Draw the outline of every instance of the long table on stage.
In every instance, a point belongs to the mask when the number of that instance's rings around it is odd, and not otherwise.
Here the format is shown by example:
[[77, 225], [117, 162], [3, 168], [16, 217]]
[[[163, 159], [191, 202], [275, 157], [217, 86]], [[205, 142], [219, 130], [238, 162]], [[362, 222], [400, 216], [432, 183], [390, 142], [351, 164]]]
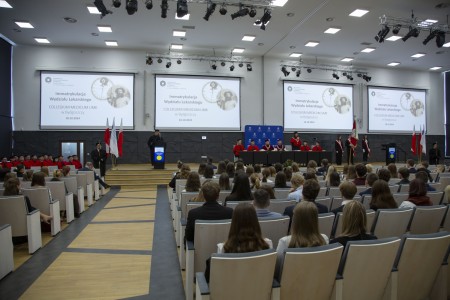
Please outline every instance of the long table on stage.
[[283, 163], [287, 160], [291, 160], [298, 163], [302, 166], [306, 166], [307, 162], [311, 160], [315, 161], [320, 165], [321, 159], [327, 159], [330, 163], [332, 160], [332, 152], [328, 151], [317, 152], [309, 151], [254, 151], [250, 152], [246, 151], [242, 151], [240, 154], [240, 158], [244, 164], [249, 165], [260, 164], [267, 165], [271, 165], [277, 163]]

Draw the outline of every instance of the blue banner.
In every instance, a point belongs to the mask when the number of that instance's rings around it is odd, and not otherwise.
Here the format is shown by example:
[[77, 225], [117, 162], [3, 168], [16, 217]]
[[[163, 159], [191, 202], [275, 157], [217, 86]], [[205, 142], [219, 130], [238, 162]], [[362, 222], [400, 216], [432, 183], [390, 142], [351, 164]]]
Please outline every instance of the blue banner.
[[278, 138], [283, 141], [283, 130], [284, 132], [283, 126], [272, 125], [268, 126], [256, 125], [245, 125], [245, 138], [244, 142], [246, 149], [250, 143], [252, 139], [254, 140], [256, 145], [260, 148], [264, 145], [266, 139], [269, 139], [272, 146], [276, 146]]

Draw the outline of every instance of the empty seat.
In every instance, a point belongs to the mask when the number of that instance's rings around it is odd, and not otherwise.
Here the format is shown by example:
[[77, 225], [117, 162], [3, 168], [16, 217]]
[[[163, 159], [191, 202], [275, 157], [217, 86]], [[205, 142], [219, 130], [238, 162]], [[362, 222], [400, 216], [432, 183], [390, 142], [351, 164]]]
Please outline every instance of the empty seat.
[[[450, 232], [450, 205], [447, 205], [447, 208], [446, 213], [442, 221], [442, 227], [444, 231]], [[450, 285], [449, 288], [450, 290]]]
[[275, 217], [259, 218], [259, 223], [261, 228], [262, 236], [271, 240], [275, 249], [277, 248], [278, 243], [279, 239], [280, 239], [288, 234], [288, 230], [290, 218], [285, 216], [281, 217]]
[[397, 206], [400, 206], [402, 202], [407, 200], [409, 198], [409, 194], [405, 193], [395, 193], [397, 194], [393, 194], [394, 199], [397, 204]]
[[84, 212], [85, 208], [84, 201], [84, 191], [82, 187], [78, 186], [77, 182], [77, 178], [72, 176], [66, 176], [68, 177], [64, 177], [60, 178], [65, 182], [65, 185], [69, 193], [72, 193], [73, 195], [77, 195], [79, 206], [79, 213], [80, 213]]
[[87, 198], [88, 204], [88, 206], [91, 206], [93, 204], [94, 196], [94, 188], [95, 178], [94, 171], [78, 171], [77, 174], [82, 174], [86, 175], [86, 185], [84, 191], [85, 194]]
[[329, 211], [331, 206], [332, 200], [332, 198], [328, 197], [324, 197], [326, 198], [317, 198], [315, 201], [315, 202], [323, 205], [327, 207], [327, 208]]
[[437, 192], [438, 191], [439, 193], [439, 191], [443, 191], [445, 188], [445, 186], [443, 184], [439, 183], [430, 183], [432, 182], [428, 183], [429, 186], [435, 188]]
[[447, 206], [442, 205], [438, 206], [415, 206], [414, 211], [409, 228], [410, 234], [421, 234], [434, 233], [439, 231], [442, 220], [444, 217], [447, 210]]
[[404, 184], [400, 185], [398, 192], [399, 193], [409, 193], [409, 184]]
[[359, 195], [362, 191], [363, 192], [367, 190], [367, 187], [363, 185], [362, 186], [360, 185], [355, 187], [357, 187], [357, 193], [355, 194]]
[[341, 197], [333, 197], [332, 199], [331, 208], [330, 206], [330, 211], [331, 211], [341, 206], [342, 206], [343, 198]]
[[430, 199], [432, 201], [433, 205], [440, 205], [442, 203], [444, 195], [444, 192], [428, 192], [427, 195]]
[[12, 234], [11, 227], [9, 224], [0, 225], [0, 279], [1, 279], [11, 272], [12, 272], [14, 268], [13, 251]]
[[328, 191], [328, 187], [327, 187], [324, 186], [320, 188], [319, 193], [317, 197], [325, 197], [327, 195]]
[[222, 204], [222, 206], [225, 201], [225, 198], [231, 194], [231, 190], [225, 190], [227, 191], [223, 190], [225, 191], [220, 191], [219, 198], [218, 197], [218, 202]]
[[0, 196], [0, 223], [5, 224], [10, 224], [13, 237], [28, 236], [28, 244], [29, 254], [33, 253], [42, 247], [42, 242], [40, 218], [40, 213], [38, 209], [31, 212], [28, 212], [26, 203], [23, 195], [17, 196]]
[[328, 196], [331, 197], [340, 196], [340, 192], [339, 187], [330, 187], [328, 191]]
[[362, 203], [366, 210], [369, 209], [370, 209], [370, 203], [372, 199], [372, 195], [363, 195], [362, 199]]
[[[391, 299], [433, 299], [431, 296], [433, 286], [436, 284], [436, 281], [442, 279], [438, 275], [450, 244], [450, 235], [447, 231], [438, 233], [419, 235], [405, 235], [402, 239], [400, 249], [393, 267], [398, 271], [393, 273], [392, 280], [396, 287], [396, 295], [391, 296]], [[446, 299], [446, 284], [443, 284], [443, 290], [440, 298], [433, 298], [436, 299]]]
[[318, 220], [319, 224], [319, 232], [323, 234], [327, 235], [327, 237], [330, 237], [332, 232], [335, 217], [334, 213], [330, 213], [332, 212], [329, 213], [319, 214]]
[[398, 193], [400, 186], [396, 184], [399, 180], [395, 183], [391, 183], [391, 180], [389, 183], [389, 188], [392, 194], [397, 193]]
[[338, 272], [341, 278], [336, 280], [335, 287], [336, 299], [359, 299], [372, 300], [382, 299], [391, 273], [392, 268], [400, 243], [400, 239], [396, 238], [385, 238], [387, 239], [374, 240], [352, 241], [347, 243], [341, 261]]
[[403, 208], [401, 209], [381, 209], [377, 210], [373, 224], [371, 232], [379, 238], [397, 237], [399, 238], [406, 233], [409, 224], [413, 213], [413, 209], [407, 208]]
[[[249, 299], [268, 300], [272, 299], [272, 291], [273, 277], [276, 259], [276, 253], [272, 248], [267, 250], [245, 253], [235, 253], [213, 254], [211, 258], [210, 277], [209, 285], [206, 281], [204, 274], [200, 272], [196, 274], [197, 283], [196, 288], [196, 299], [200, 299], [204, 300], [209, 299], [222, 300], [237, 299]], [[251, 282], [248, 281], [251, 277]]]

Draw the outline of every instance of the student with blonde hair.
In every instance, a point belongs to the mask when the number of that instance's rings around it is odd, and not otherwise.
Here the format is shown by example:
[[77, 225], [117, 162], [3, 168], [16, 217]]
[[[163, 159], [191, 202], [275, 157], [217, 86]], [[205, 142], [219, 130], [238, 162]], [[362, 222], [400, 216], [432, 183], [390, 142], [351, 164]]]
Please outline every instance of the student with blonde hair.
[[291, 180], [291, 189], [289, 194], [287, 198], [288, 199], [296, 200], [297, 202], [301, 201], [302, 197], [302, 192], [303, 184], [305, 181], [304, 177], [302, 175], [298, 174], [293, 174]]

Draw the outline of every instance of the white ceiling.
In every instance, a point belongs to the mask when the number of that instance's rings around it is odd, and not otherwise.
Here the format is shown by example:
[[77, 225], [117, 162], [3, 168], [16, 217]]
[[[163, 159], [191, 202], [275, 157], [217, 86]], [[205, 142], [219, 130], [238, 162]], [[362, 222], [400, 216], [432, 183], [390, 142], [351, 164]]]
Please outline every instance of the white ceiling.
[[[169, 10], [167, 19], [161, 19], [160, 0], [153, 0], [153, 10], [147, 10], [144, 5], [144, 0], [138, 0], [139, 4], [138, 12], [130, 16], [126, 13], [124, 0], [120, 8], [113, 8], [110, 0], [103, 1], [114, 13], [101, 19], [99, 15], [89, 14], [87, 8], [94, 1], [56, 0], [7, 0], [14, 8], [0, 8], [0, 34], [17, 44], [37, 45], [33, 37], [46, 37], [51, 41], [51, 45], [62, 47], [99, 47], [106, 48], [104, 40], [117, 40], [119, 48], [145, 50], [154, 53], [167, 53], [170, 43], [180, 43], [184, 45], [183, 53], [188, 54], [213, 55], [213, 48], [217, 55], [228, 55], [233, 48], [238, 47], [245, 48], [244, 56], [254, 57], [261, 56], [275, 57], [281, 60], [289, 60], [288, 55], [293, 52], [300, 52], [305, 63], [329, 63], [346, 65], [339, 60], [345, 57], [354, 57], [352, 64], [359, 66], [377, 66], [386, 67], [387, 63], [395, 61], [402, 63], [396, 68], [427, 70], [431, 67], [442, 66], [442, 70], [450, 70], [450, 48], [437, 48], [434, 40], [425, 46], [421, 43], [429, 33], [422, 32], [418, 38], [411, 38], [407, 41], [377, 43], [374, 38], [380, 28], [379, 17], [384, 14], [397, 17], [409, 18], [412, 10], [419, 19], [435, 19], [442, 23], [447, 23], [447, 16], [450, 12], [450, 2], [445, 0], [289, 0], [285, 6], [274, 9], [270, 23], [265, 31], [251, 24], [264, 13], [259, 8], [257, 16], [253, 19], [248, 16], [231, 20], [230, 14], [236, 11], [236, 7], [228, 7], [228, 14], [224, 16], [220, 15], [218, 6], [208, 22], [203, 19], [206, 9], [206, 4], [189, 3], [190, 21], [175, 20], [176, 3], [169, 0]], [[183, 29], [183, 26], [195, 26], [195, 29], [188, 29], [185, 42], [171, 35], [173, 29]], [[347, 16], [356, 8], [366, 9], [370, 12], [361, 18]], [[34, 25], [35, 29], [20, 29], [13, 21], [29, 21]], [[113, 33], [99, 33], [96, 25], [111, 25]], [[341, 31], [334, 35], [324, 34], [325, 29], [333, 26], [341, 28]], [[375, 51], [368, 54], [359, 52], [367, 46], [360, 43], [371, 43], [370, 47], [376, 47]], [[254, 42], [245, 42], [241, 40], [244, 34], [256, 35]], [[303, 46], [308, 41], [317, 41], [321, 43], [313, 49]], [[410, 56], [419, 52], [427, 53], [425, 57], [415, 60]], [[64, 21], [64, 17], [71, 17], [77, 19], [77, 23], [71, 24]], [[434, 8], [439, 3], [445, 3], [449, 6], [443, 9]], [[446, 42], [450, 42], [450, 35], [447, 34]], [[287, 13], [294, 13], [293, 17], [287, 17]], [[400, 35], [406, 34], [405, 30], [401, 30]], [[326, 18], [334, 18], [330, 23]], [[98, 36], [91, 35], [98, 32]]]

